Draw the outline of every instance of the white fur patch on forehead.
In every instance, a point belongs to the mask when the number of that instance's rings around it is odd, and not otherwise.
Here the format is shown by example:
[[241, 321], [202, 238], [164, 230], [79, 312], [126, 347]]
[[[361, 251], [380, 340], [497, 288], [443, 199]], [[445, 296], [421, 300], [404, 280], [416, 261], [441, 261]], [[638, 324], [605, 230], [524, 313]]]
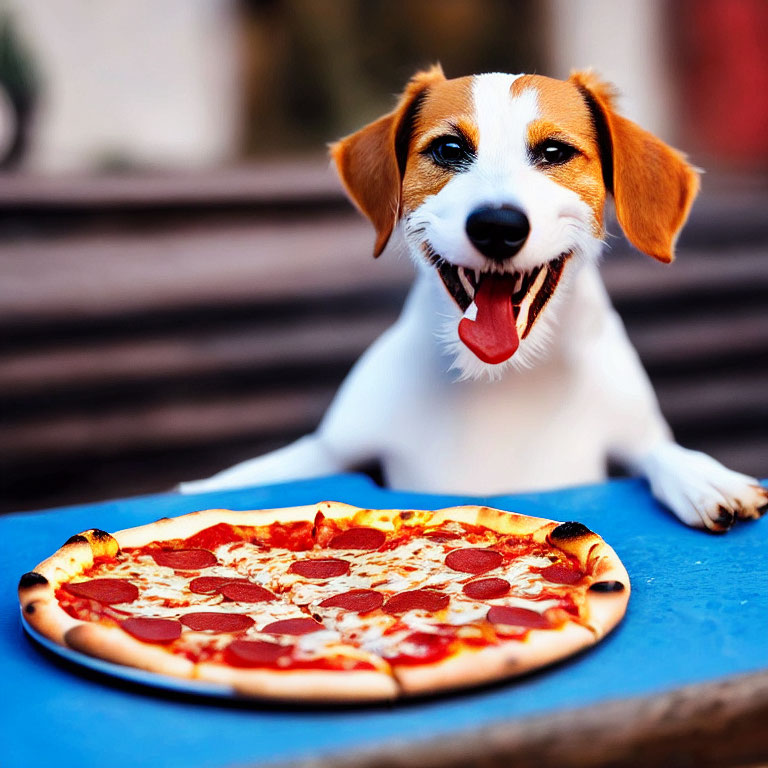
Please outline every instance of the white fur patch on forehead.
[[477, 162], [486, 173], [508, 174], [513, 164], [527, 164], [527, 125], [539, 116], [538, 99], [535, 89], [527, 89], [514, 97], [511, 92], [512, 83], [522, 76], [499, 73], [476, 75], [473, 85], [473, 97], [479, 136]]

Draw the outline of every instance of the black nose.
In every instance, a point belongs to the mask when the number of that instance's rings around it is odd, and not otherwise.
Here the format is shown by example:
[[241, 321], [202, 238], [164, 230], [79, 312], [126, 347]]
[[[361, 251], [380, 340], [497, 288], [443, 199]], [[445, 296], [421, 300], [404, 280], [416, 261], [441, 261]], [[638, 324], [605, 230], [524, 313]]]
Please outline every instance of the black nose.
[[520, 250], [528, 236], [530, 229], [529, 221], [526, 216], [521, 210], [511, 207], [502, 207], [498, 208], [484, 207], [476, 210], [468, 216], [466, 223], [466, 232], [473, 245], [485, 256], [496, 261], [500, 262], [513, 256]]

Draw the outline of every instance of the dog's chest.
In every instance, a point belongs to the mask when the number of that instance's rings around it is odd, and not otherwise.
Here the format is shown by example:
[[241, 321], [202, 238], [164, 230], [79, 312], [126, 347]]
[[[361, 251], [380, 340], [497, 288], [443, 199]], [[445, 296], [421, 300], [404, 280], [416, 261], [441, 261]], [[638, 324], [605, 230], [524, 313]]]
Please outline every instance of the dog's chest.
[[599, 406], [590, 387], [571, 371], [548, 368], [516, 374], [498, 382], [443, 382], [438, 390], [424, 387], [393, 421], [389, 449], [384, 456], [384, 468], [387, 479], [393, 486], [464, 493], [489, 494], [583, 483], [600, 480], [605, 473], [605, 440]]

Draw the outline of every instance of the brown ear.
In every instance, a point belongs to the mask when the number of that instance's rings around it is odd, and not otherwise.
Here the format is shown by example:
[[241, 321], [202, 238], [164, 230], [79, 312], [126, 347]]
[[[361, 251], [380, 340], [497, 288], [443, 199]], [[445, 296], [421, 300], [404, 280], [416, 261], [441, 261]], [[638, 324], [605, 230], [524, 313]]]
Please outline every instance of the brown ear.
[[614, 104], [616, 94], [613, 86], [603, 82], [591, 71], [572, 72], [570, 79], [583, 93], [592, 112], [597, 126], [606, 185], [613, 194], [618, 221], [629, 240], [641, 251], [665, 263], [673, 261], [676, 237], [686, 220], [692, 203], [699, 189], [699, 175], [686, 161], [685, 156], [616, 112]]
[[330, 152], [348, 194], [357, 207], [370, 219], [377, 231], [373, 257], [378, 257], [386, 246], [400, 213], [401, 182], [404, 173], [412, 124], [419, 103], [429, 86], [445, 78], [441, 66], [435, 65], [429, 70], [417, 73], [407, 85], [394, 111], [331, 145]]

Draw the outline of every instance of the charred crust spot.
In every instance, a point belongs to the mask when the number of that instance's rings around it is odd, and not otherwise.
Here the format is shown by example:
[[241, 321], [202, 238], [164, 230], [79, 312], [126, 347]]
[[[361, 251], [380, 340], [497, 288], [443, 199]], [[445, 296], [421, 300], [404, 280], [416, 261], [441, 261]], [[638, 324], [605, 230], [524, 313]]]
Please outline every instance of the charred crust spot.
[[406, 521], [412, 519], [414, 515], [414, 511], [402, 511], [399, 515], [400, 519]]
[[609, 581], [603, 581], [592, 584], [589, 588], [590, 591], [601, 593], [609, 593], [622, 592], [625, 588], [624, 584], [619, 581], [611, 580]]
[[527, 337], [545, 304], [550, 300], [555, 291], [560, 280], [567, 256], [563, 255], [550, 264], [547, 269], [544, 283], [542, 287], [536, 295], [530, 307], [526, 327], [523, 333], [523, 338]]
[[86, 543], [90, 546], [93, 552], [97, 554], [104, 548], [109, 549], [112, 542], [116, 542], [111, 534], [100, 529], [90, 529], [82, 533], [73, 535], [66, 541], [64, 546], [72, 544]]
[[47, 585], [48, 581], [47, 578], [38, 572], [32, 571], [33, 572], [28, 572], [22, 575], [19, 582], [19, 589], [40, 585]]
[[171, 518], [167, 516], [163, 516], [165, 517], [158, 518], [155, 522], [159, 522], [169, 520], [171, 520]]
[[569, 521], [559, 525], [550, 532], [550, 538], [563, 541], [591, 535], [593, 532], [580, 522]]
[[30, 603], [24, 609], [27, 614], [32, 614], [34, 613], [36, 609], [34, 603]]
[[758, 516], [763, 516], [768, 510], [768, 503], [766, 503], [756, 508], [756, 512]]

